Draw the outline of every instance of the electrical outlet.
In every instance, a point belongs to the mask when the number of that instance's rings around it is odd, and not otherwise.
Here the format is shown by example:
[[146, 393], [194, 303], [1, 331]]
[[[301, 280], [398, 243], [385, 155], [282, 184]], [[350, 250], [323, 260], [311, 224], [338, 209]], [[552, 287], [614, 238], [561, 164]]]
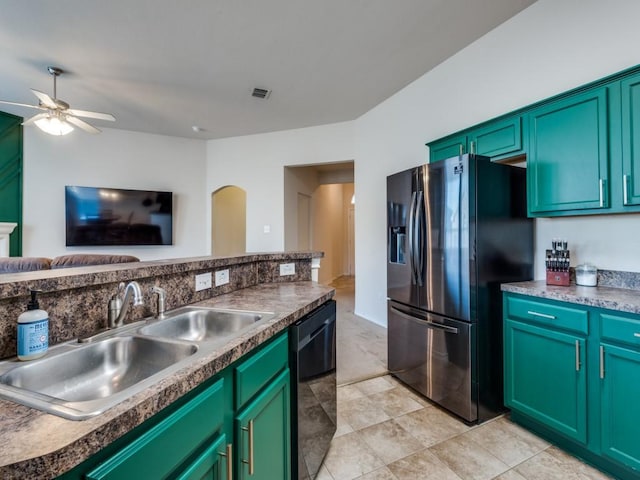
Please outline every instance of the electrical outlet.
[[283, 264], [280, 264], [280, 276], [293, 275], [295, 274], [295, 263], [287, 263]]
[[195, 291], [199, 291], [212, 288], [212, 275], [210, 271], [206, 273], [200, 274], [195, 276]]
[[219, 286], [224, 285], [229, 283], [229, 272], [228, 268], [223, 270], [217, 271], [215, 273], [215, 287]]

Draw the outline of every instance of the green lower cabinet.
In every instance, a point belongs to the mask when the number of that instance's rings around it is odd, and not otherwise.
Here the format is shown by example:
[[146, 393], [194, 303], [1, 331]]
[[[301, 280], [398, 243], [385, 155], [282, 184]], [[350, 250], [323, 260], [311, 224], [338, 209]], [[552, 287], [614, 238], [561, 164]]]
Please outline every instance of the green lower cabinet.
[[511, 419], [620, 480], [638, 480], [640, 476], [640, 332], [640, 316], [581, 305], [510, 293], [504, 293], [504, 361], [505, 403], [511, 410]]
[[290, 470], [291, 461], [290, 416], [290, 374], [288, 368], [281, 373], [252, 400], [236, 417], [235, 428], [238, 480], [289, 480], [291, 475]]
[[[611, 458], [640, 472], [640, 351], [604, 343], [600, 345], [602, 367], [600, 372], [601, 382], [601, 421], [602, 453]], [[640, 324], [638, 330], [640, 332]]]
[[[291, 466], [290, 372], [288, 366], [288, 334], [284, 333], [243, 357], [180, 399], [60, 477], [61, 480], [138, 480], [142, 479], [217, 480], [245, 479], [250, 480], [290, 480]], [[249, 463], [252, 467], [253, 473], [249, 473]]]
[[229, 473], [232, 473], [232, 450], [231, 445], [227, 443], [227, 436], [224, 434], [220, 434], [217, 439], [214, 439], [212, 444], [200, 455], [181, 473], [177, 476], [177, 480], [226, 480], [230, 478]]
[[505, 404], [511, 408], [516, 409], [568, 437], [583, 443], [587, 441], [586, 383], [585, 352], [585, 339], [572, 335], [511, 320], [506, 320], [505, 328]]
[[85, 478], [89, 480], [136, 480], [142, 478], [165, 479], [208, 441], [223, 424], [224, 398], [224, 382], [221, 378], [209, 388], [123, 448], [87, 474]]

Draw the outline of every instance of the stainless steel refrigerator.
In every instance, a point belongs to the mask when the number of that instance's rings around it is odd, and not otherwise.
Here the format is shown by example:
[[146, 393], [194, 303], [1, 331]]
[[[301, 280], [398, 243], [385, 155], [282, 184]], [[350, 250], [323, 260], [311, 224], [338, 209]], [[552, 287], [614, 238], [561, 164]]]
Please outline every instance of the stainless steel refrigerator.
[[475, 155], [463, 155], [394, 174], [387, 178], [387, 199], [388, 365], [393, 375], [425, 396], [469, 422], [480, 422], [493, 417], [503, 409], [502, 328], [502, 306], [500, 283], [533, 279], [533, 222], [527, 218], [525, 169], [491, 162], [489, 158]]

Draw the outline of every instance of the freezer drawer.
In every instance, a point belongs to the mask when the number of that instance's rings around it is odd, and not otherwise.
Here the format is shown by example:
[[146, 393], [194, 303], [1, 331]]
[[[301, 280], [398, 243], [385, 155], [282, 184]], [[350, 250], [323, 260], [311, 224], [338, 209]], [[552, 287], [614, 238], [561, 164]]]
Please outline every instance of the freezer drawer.
[[389, 300], [388, 305], [388, 355], [389, 371], [400, 380], [438, 404], [470, 422], [475, 422], [478, 418], [478, 410], [476, 394], [472, 382], [471, 344], [473, 336], [474, 324], [447, 318], [400, 304]]

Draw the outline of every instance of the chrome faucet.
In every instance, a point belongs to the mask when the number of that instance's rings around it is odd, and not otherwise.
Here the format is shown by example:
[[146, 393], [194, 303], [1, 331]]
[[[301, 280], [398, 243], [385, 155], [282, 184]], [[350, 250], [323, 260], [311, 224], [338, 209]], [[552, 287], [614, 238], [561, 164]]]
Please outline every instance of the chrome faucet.
[[136, 281], [131, 281], [124, 288], [124, 283], [121, 283], [118, 288], [118, 293], [122, 290], [124, 290], [124, 297], [121, 301], [117, 294], [113, 296], [109, 302], [108, 324], [108, 328], [116, 328], [122, 326], [127, 313], [130, 302], [133, 295], [133, 302], [134, 306], [144, 305], [143, 298], [140, 286]]
[[166, 290], [160, 287], [156, 286], [152, 286], [150, 290], [152, 295], [157, 294], [158, 296], [156, 306], [157, 310], [156, 311], [156, 318], [160, 319], [165, 316], [165, 310]]

